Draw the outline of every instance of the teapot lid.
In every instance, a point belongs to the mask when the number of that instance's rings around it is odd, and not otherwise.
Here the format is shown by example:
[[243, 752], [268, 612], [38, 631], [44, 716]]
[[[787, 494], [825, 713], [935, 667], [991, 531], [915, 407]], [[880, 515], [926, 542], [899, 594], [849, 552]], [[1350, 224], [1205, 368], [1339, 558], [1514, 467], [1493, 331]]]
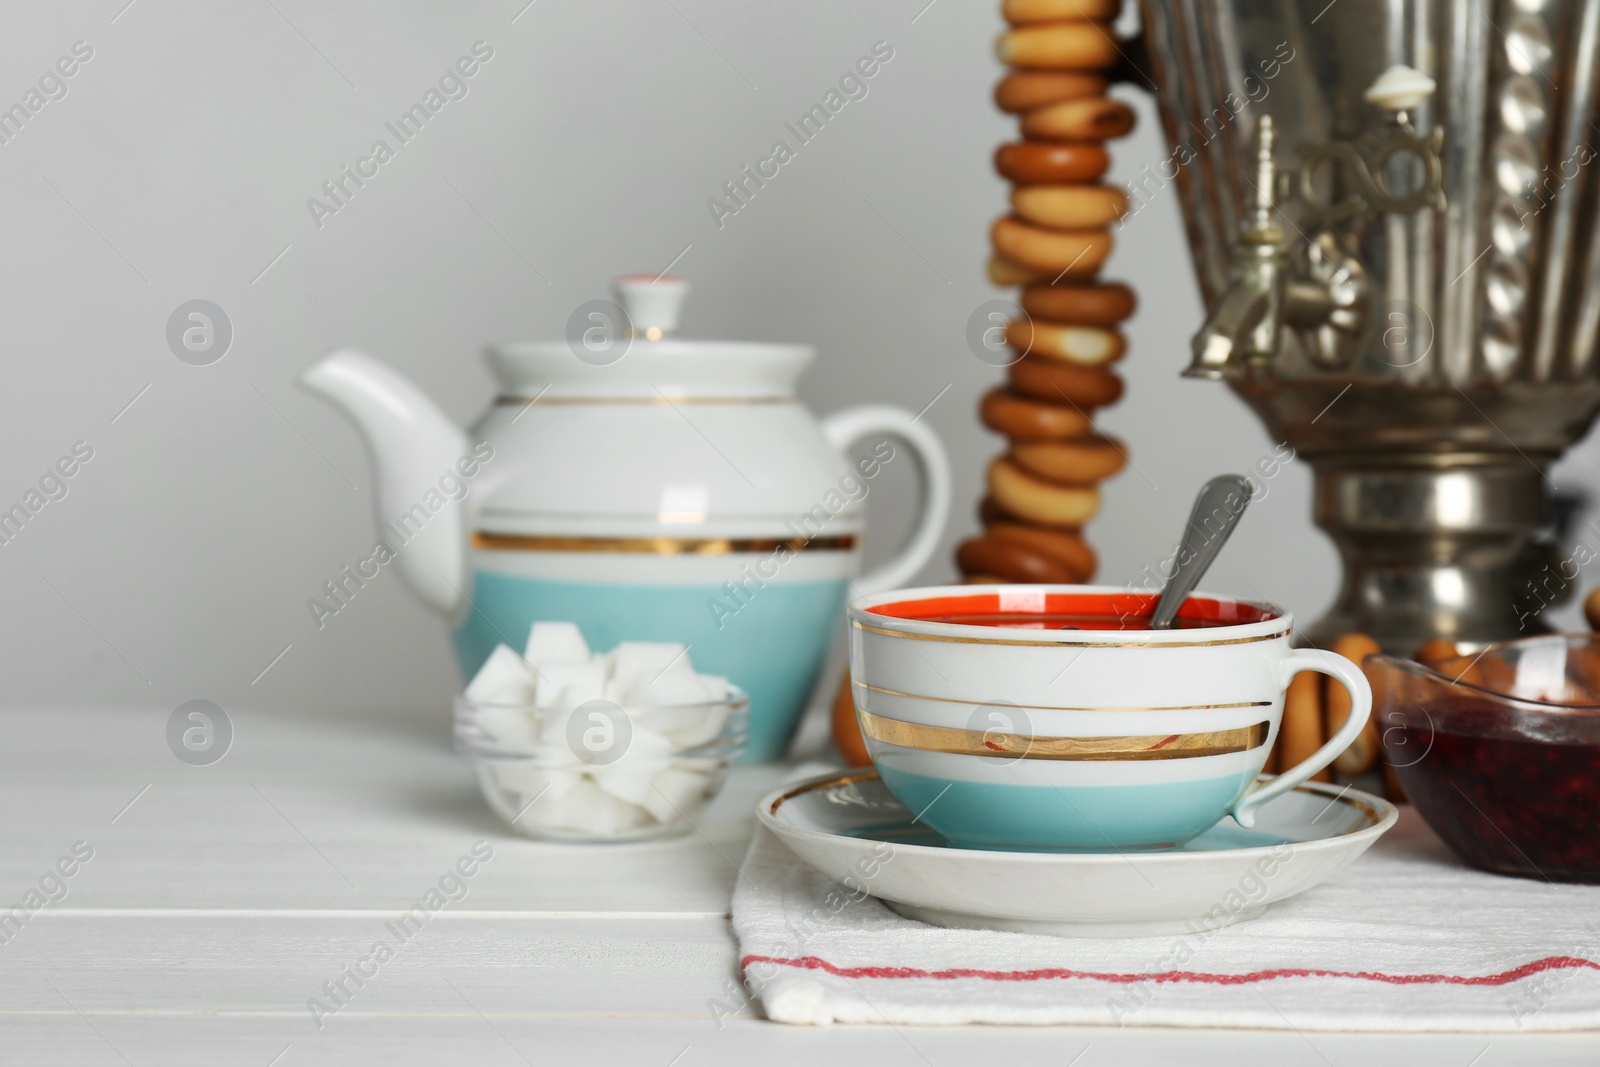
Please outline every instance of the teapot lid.
[[662, 398], [792, 399], [796, 376], [815, 354], [810, 346], [773, 343], [684, 340], [677, 336], [682, 306], [690, 287], [685, 279], [664, 274], [630, 274], [613, 279], [616, 303], [596, 299], [579, 306], [569, 319], [565, 339], [560, 341], [490, 344], [486, 356], [500, 384], [504, 400], [540, 396], [552, 401], [635, 397]]

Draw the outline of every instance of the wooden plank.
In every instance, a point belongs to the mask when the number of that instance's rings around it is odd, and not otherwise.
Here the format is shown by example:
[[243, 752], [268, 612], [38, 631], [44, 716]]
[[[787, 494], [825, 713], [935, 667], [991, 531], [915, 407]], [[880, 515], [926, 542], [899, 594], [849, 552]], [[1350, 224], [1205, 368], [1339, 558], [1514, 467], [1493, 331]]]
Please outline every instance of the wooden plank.
[[398, 913], [332, 918], [295, 916], [51, 917], [34, 920], [0, 949], [0, 1004], [7, 1013], [61, 1011], [68, 1003], [86, 1013], [157, 1015], [192, 1013], [282, 1017], [309, 1035], [342, 1022], [346, 1014], [398, 1015], [467, 1012], [461, 992], [484, 1011], [554, 1017], [696, 1018], [713, 1030], [714, 1002], [735, 995], [735, 949], [726, 919], [485, 919], [445, 911], [401, 931]]
[[15, 742], [0, 750], [0, 811], [17, 813], [0, 824], [0, 904], [17, 899], [79, 841], [88, 841], [95, 855], [67, 884], [68, 896], [56, 906], [81, 909], [368, 910], [404, 907], [428, 891], [478, 841], [489, 842], [494, 855], [468, 885], [471, 909], [490, 911], [723, 914], [753, 826], [749, 813], [756, 798], [787, 772], [775, 767], [737, 767], [729, 786], [687, 835], [669, 841], [623, 845], [565, 845], [534, 842], [513, 833], [484, 805], [468, 763], [448, 748], [443, 732], [369, 723], [236, 713], [236, 746], [222, 761], [207, 767], [186, 766], [166, 749], [162, 713], [89, 711], [36, 716], [7, 713], [0, 720]]
[[869, 1063], [877, 1067], [954, 1067], [1003, 1062], [1009, 1067], [1103, 1067], [1124, 1064], [1181, 1064], [1185, 1067], [1236, 1067], [1243, 1062], [1371, 1067], [1592, 1067], [1600, 1051], [1600, 1040], [1592, 1035], [1542, 1035], [1490, 1040], [1462, 1035], [1368, 1034], [1363, 1035], [1263, 1032], [1070, 1028], [785, 1027], [756, 1021], [736, 1021], [718, 1030], [697, 1019], [554, 1019], [453, 1008], [428, 1017], [353, 1015], [308, 1036], [298, 1020], [185, 1015], [163, 1017], [60, 1014], [0, 1017], [0, 1064], [160, 1064], [164, 1067], [213, 1067], [225, 1063], [257, 1067], [344, 1067], [351, 1064], [433, 1067], [440, 1064], [482, 1064], [489, 1067], [561, 1064], [703, 1067], [710, 1065]]

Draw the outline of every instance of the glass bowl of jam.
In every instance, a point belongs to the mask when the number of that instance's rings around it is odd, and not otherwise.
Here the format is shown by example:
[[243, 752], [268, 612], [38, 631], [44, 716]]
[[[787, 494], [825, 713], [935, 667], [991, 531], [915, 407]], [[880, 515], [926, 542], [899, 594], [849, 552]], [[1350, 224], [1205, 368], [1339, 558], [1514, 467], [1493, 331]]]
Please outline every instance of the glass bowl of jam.
[[1374, 692], [1374, 718], [1382, 732], [1385, 757], [1417, 811], [1456, 854], [1472, 866], [1497, 873], [1556, 881], [1600, 883], [1600, 835], [1595, 832], [1600, 810], [1600, 635], [1584, 634], [1541, 636], [1492, 645], [1478, 653], [1427, 665], [1381, 654], [1368, 657], [1364, 665]]

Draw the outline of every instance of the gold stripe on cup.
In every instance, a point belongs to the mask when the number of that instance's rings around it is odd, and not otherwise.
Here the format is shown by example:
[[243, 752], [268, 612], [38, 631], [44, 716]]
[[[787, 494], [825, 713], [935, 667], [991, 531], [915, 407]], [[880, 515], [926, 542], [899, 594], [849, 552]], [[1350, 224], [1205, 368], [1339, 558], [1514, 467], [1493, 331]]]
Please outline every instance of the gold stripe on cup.
[[858, 545], [858, 537], [852, 533], [827, 537], [780, 539], [776, 538], [740, 539], [718, 538], [616, 538], [506, 534], [475, 531], [471, 535], [472, 548], [479, 551], [530, 551], [553, 552], [632, 553], [663, 555], [696, 555], [713, 556], [730, 554], [772, 552], [786, 546], [791, 552], [818, 551], [849, 551]]
[[1135, 735], [1084, 737], [1039, 737], [917, 724], [880, 717], [858, 709], [857, 713], [863, 733], [871, 739], [909, 749], [964, 755], [1071, 761], [1125, 761], [1197, 758], [1248, 751], [1263, 746], [1271, 729], [1266, 720], [1244, 728], [1169, 735]]

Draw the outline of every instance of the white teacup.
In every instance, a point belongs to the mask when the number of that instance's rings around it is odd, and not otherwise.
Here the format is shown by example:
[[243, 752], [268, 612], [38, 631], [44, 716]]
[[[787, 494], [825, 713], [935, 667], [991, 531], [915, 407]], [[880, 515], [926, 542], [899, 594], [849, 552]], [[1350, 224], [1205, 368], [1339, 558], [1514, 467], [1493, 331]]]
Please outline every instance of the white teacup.
[[[972, 585], [900, 590], [861, 598], [849, 606], [851, 671], [857, 715], [870, 754], [888, 788], [923, 822], [959, 847], [1066, 851], [1155, 850], [1178, 847], [1230, 814], [1248, 828], [1258, 806], [1302, 783], [1326, 766], [1356, 738], [1370, 715], [1371, 693], [1361, 669], [1338, 654], [1289, 647], [1292, 617], [1277, 606], [1200, 593], [1188, 597], [1175, 630], [1140, 629], [1156, 598], [1112, 586]], [[1342, 728], [1309, 758], [1274, 778], [1256, 781], [1280, 727], [1286, 688], [1295, 674], [1306, 669], [1331, 675], [1349, 691], [1353, 708]]]

